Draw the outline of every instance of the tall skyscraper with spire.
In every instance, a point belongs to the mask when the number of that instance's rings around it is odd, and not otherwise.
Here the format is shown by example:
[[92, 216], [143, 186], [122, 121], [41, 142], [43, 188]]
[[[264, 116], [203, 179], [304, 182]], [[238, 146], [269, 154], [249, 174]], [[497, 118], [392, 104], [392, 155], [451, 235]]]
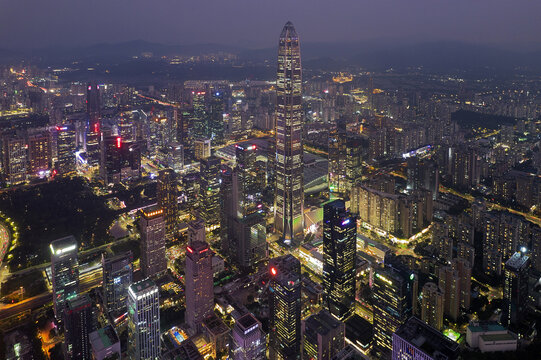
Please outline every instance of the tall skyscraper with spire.
[[303, 151], [302, 130], [303, 117], [302, 110], [302, 75], [299, 38], [292, 23], [287, 21], [280, 36], [278, 55], [277, 88], [276, 121], [275, 131], [276, 141], [276, 151], [275, 168], [276, 184], [274, 208], [275, 214], [275, 228], [287, 244], [294, 239], [302, 238], [304, 227], [304, 217]]

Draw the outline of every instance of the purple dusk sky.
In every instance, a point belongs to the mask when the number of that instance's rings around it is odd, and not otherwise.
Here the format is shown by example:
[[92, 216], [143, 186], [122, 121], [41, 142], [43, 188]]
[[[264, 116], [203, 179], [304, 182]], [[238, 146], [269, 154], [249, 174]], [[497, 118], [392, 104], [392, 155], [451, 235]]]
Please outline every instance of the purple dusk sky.
[[275, 46], [281, 29], [287, 20], [291, 20], [297, 28], [302, 41], [313, 42], [384, 40], [416, 42], [446, 40], [503, 45], [524, 44], [540, 44], [541, 28], [541, 1], [537, 0], [192, 0], [0, 0], [0, 48], [28, 48], [55, 45], [85, 45], [102, 42], [116, 42], [139, 39], [170, 44], [219, 43], [255, 47]]

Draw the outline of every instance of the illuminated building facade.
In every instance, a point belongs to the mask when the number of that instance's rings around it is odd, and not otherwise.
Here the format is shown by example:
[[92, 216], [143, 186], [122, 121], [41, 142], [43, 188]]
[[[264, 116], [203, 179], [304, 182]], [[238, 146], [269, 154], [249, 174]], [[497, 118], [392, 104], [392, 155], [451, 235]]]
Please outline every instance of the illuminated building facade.
[[212, 147], [211, 144], [211, 140], [209, 139], [204, 138], [200, 139], [196, 139], [195, 142], [195, 159], [199, 160], [204, 159], [205, 159], [211, 156]]
[[211, 230], [219, 226], [220, 214], [220, 174], [221, 160], [215, 156], [213, 156], [201, 160], [200, 167], [200, 209], [199, 213], [204, 222], [207, 229]]
[[442, 330], [443, 324], [444, 302], [444, 295], [440, 288], [435, 283], [431, 282], [426, 282], [422, 289], [421, 312], [421, 320], [425, 322], [429, 325], [439, 330]]
[[275, 229], [287, 243], [294, 239], [302, 239], [304, 228], [304, 195], [303, 172], [303, 151], [302, 128], [303, 122], [302, 99], [302, 73], [299, 38], [291, 22], [287, 22], [280, 36], [278, 58], [277, 87], [276, 122], [275, 132], [276, 140], [275, 179], [276, 183], [274, 207], [275, 215]]
[[12, 185], [20, 184], [26, 180], [27, 166], [27, 154], [26, 145], [24, 139], [14, 134], [10, 135], [6, 135], [2, 137], [2, 164], [3, 172], [7, 179], [7, 182]]
[[185, 283], [186, 303], [186, 322], [192, 329], [200, 329], [203, 321], [208, 317], [213, 314], [214, 304], [214, 299], [212, 261], [212, 252], [206, 242], [193, 241], [186, 249]]
[[269, 357], [271, 360], [294, 359], [301, 359], [301, 353], [301, 272], [300, 263], [298, 259], [291, 255], [286, 255], [282, 257], [273, 259], [269, 263], [269, 269], [271, 278], [269, 288], [270, 292], [269, 307], [270, 314], [269, 325]]
[[169, 241], [173, 239], [177, 231], [179, 211], [178, 204], [178, 194], [176, 176], [175, 171], [171, 169], [160, 170], [157, 181], [157, 205], [164, 210], [164, 214], [166, 229], [166, 237]]
[[64, 341], [66, 359], [81, 360], [87, 360], [91, 359], [91, 349], [89, 335], [93, 330], [92, 302], [87, 294], [81, 294], [67, 301], [64, 313], [65, 343]]
[[303, 359], [331, 360], [337, 354], [345, 347], [345, 324], [334, 317], [326, 310], [322, 310], [318, 313], [313, 315], [302, 321], [303, 351]]
[[98, 164], [100, 159], [100, 153], [101, 111], [99, 87], [96, 83], [89, 83], [87, 87], [87, 101], [86, 99], [88, 122], [86, 128], [86, 135], [85, 146], [89, 164], [94, 165]]
[[64, 311], [66, 301], [77, 296], [79, 280], [78, 257], [78, 245], [76, 240], [72, 235], [55, 240], [50, 244], [53, 299], [54, 312], [57, 319], [61, 319]]
[[140, 265], [144, 277], [151, 277], [165, 272], [167, 268], [165, 248], [165, 221], [163, 208], [156, 206], [140, 210], [140, 218], [138, 224], [141, 237], [141, 254]]
[[28, 170], [29, 174], [34, 176], [39, 175], [40, 172], [44, 172], [50, 168], [51, 158], [51, 145], [50, 136], [49, 132], [40, 132], [42, 133], [28, 134], [28, 160], [29, 166]]
[[152, 360], [159, 359], [161, 354], [160, 339], [160, 322], [159, 299], [159, 289], [153, 281], [146, 279], [129, 286], [127, 303], [128, 311], [128, 357], [131, 359], [137, 359]]
[[234, 360], [262, 360], [266, 359], [266, 336], [262, 329], [262, 325], [255, 316], [249, 313], [237, 319], [231, 333], [230, 351], [229, 354], [230, 358]]
[[526, 318], [528, 307], [528, 273], [531, 261], [529, 257], [521, 251], [513, 254], [509, 260], [505, 263], [504, 282], [504, 290], [502, 316], [502, 324], [512, 329], [516, 330]]
[[347, 171], [347, 143], [346, 120], [345, 118], [338, 119], [329, 133], [328, 151], [329, 153], [329, 189], [332, 196], [343, 197], [347, 195], [347, 179], [346, 175]]
[[103, 284], [103, 301], [108, 311], [113, 317], [115, 319], [125, 313], [126, 309], [126, 302], [129, 284], [131, 286], [133, 275], [133, 268], [132, 263], [133, 257], [131, 251], [126, 251], [128, 252], [111, 257], [106, 257], [102, 254]]
[[76, 143], [76, 134], [73, 125], [69, 124], [65, 125], [56, 126], [57, 138], [57, 160], [55, 164], [55, 168], [58, 174], [63, 175], [75, 171], [76, 167], [76, 159], [75, 155]]
[[472, 270], [469, 264], [465, 259], [456, 258], [451, 261], [451, 264], [442, 267], [438, 270], [439, 286], [444, 294], [444, 314], [455, 321], [461, 316], [460, 309], [469, 309], [470, 305], [471, 274]]
[[326, 307], [332, 315], [342, 320], [350, 316], [354, 311], [356, 284], [355, 278], [356, 274], [356, 223], [355, 218], [346, 209], [344, 200], [335, 200], [324, 205], [323, 214], [323, 283], [326, 299]]
[[393, 334], [412, 314], [414, 289], [417, 285], [416, 275], [406, 270], [407, 269], [386, 264], [384, 268], [376, 270], [373, 281], [373, 291], [374, 297], [373, 318], [375, 347], [381, 358], [389, 358], [392, 347], [392, 338]]

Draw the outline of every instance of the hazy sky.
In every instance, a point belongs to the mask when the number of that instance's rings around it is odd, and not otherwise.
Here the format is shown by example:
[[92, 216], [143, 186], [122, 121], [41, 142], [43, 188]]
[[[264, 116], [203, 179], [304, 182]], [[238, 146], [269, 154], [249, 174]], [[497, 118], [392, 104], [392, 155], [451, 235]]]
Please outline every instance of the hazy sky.
[[383, 39], [415, 41], [454, 40], [481, 43], [506, 44], [521, 43], [541, 43], [541, 0], [191, 0], [0, 0], [0, 48], [22, 47], [27, 48], [54, 45], [92, 44], [102, 42], [115, 42], [139, 39], [169, 44], [220, 43], [256, 47], [274, 46], [283, 24], [289, 19], [294, 23], [302, 41], [322, 41], [326, 42]]

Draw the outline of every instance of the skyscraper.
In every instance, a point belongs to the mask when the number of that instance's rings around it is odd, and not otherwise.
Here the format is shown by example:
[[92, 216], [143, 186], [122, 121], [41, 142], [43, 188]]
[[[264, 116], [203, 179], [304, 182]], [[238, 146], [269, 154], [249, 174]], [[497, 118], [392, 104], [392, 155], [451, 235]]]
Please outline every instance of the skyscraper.
[[304, 195], [303, 172], [303, 154], [302, 127], [303, 123], [302, 100], [302, 74], [299, 38], [291, 22], [287, 22], [280, 35], [278, 55], [277, 88], [276, 123], [275, 129], [276, 143], [276, 160], [275, 170], [276, 182], [274, 208], [275, 214], [275, 228], [286, 243], [302, 238], [304, 227]]
[[346, 120], [347, 119], [341, 118], [336, 121], [329, 133], [329, 140], [328, 145], [329, 151], [329, 188], [331, 195], [343, 197], [347, 194], [346, 190], [347, 150], [347, 143]]
[[530, 265], [530, 258], [521, 251], [513, 254], [509, 260], [505, 263], [504, 284], [504, 290], [502, 316], [502, 324], [516, 331], [525, 317], [528, 306], [528, 272]]
[[56, 143], [57, 147], [57, 160], [55, 164], [55, 168], [59, 174], [63, 175], [70, 172], [75, 171], [76, 161], [75, 153], [76, 145], [76, 136], [74, 127], [70, 124], [57, 126], [56, 125], [57, 139]]
[[140, 263], [142, 272], [145, 277], [150, 277], [165, 272], [167, 268], [165, 249], [165, 222], [163, 209], [156, 206], [140, 210], [139, 229], [141, 236], [141, 256]]
[[100, 118], [100, 109], [99, 86], [94, 83], [89, 83], [87, 89], [87, 101], [86, 99], [88, 122], [86, 128], [85, 146], [89, 164], [93, 165], [98, 164], [100, 157], [100, 133], [101, 129]]
[[88, 295], [83, 294], [66, 301], [64, 313], [65, 341], [64, 345], [65, 349], [66, 359], [71, 360], [87, 360], [91, 359], [91, 348], [89, 338], [89, 334], [94, 330], [93, 326], [92, 311], [92, 303]]
[[133, 359], [155, 360], [159, 358], [161, 353], [160, 342], [160, 323], [159, 300], [159, 290], [155, 283], [148, 279], [129, 285], [127, 302], [128, 312], [128, 358]]
[[126, 251], [128, 252], [111, 257], [106, 257], [102, 254], [103, 284], [103, 301], [108, 311], [112, 316], [114, 320], [121, 315], [125, 313], [126, 309], [126, 302], [129, 284], [131, 286], [133, 270], [132, 263], [133, 257], [131, 251]]
[[166, 227], [166, 239], [172, 240], [176, 233], [178, 221], [178, 195], [176, 177], [176, 173], [171, 169], [166, 169], [159, 172], [157, 184], [157, 205], [164, 210], [165, 223]]
[[186, 303], [186, 322], [192, 329], [200, 329], [203, 320], [213, 313], [214, 305], [213, 273], [212, 268], [212, 254], [207, 242], [193, 241], [186, 249], [185, 283]]
[[211, 156], [205, 159], [201, 159], [200, 166], [200, 192], [199, 194], [201, 199], [200, 206], [200, 215], [204, 222], [207, 229], [212, 230], [218, 226], [220, 222], [220, 172], [221, 160], [215, 156]]
[[353, 313], [355, 301], [356, 251], [356, 222], [354, 217], [347, 211], [343, 200], [335, 200], [324, 205], [323, 234], [323, 286], [325, 291], [326, 303], [326, 307], [330, 313], [339, 319], [343, 320]]
[[41, 172], [49, 169], [51, 160], [51, 145], [50, 136], [49, 132], [37, 132], [39, 133], [29, 134], [28, 137], [28, 161], [29, 165], [28, 172], [32, 175], [36, 176]]
[[266, 359], [266, 339], [265, 334], [262, 329], [262, 324], [250, 313], [249, 313], [237, 319], [231, 333], [230, 354], [230, 358], [234, 360], [262, 360]]
[[54, 313], [57, 319], [62, 318], [66, 301], [77, 296], [79, 280], [78, 257], [78, 247], [76, 239], [72, 236], [68, 236], [55, 240], [50, 244], [51, 254], [51, 264], [52, 280]]
[[301, 359], [301, 276], [300, 261], [290, 254], [285, 256], [273, 259], [269, 262], [269, 266], [271, 278], [269, 287], [270, 291], [269, 308], [270, 313], [269, 320], [269, 356], [271, 360], [294, 359]]
[[375, 342], [374, 346], [380, 354], [380, 358], [389, 358], [392, 348], [392, 336], [402, 323], [412, 315], [414, 288], [416, 285], [416, 276], [403, 267], [386, 264], [384, 268], [375, 272], [373, 283], [374, 305], [374, 334]]
[[322, 310], [317, 314], [313, 315], [302, 321], [303, 345], [303, 358], [310, 359], [325, 360], [329, 360], [338, 353], [345, 347], [345, 324], [334, 317], [326, 310]]

